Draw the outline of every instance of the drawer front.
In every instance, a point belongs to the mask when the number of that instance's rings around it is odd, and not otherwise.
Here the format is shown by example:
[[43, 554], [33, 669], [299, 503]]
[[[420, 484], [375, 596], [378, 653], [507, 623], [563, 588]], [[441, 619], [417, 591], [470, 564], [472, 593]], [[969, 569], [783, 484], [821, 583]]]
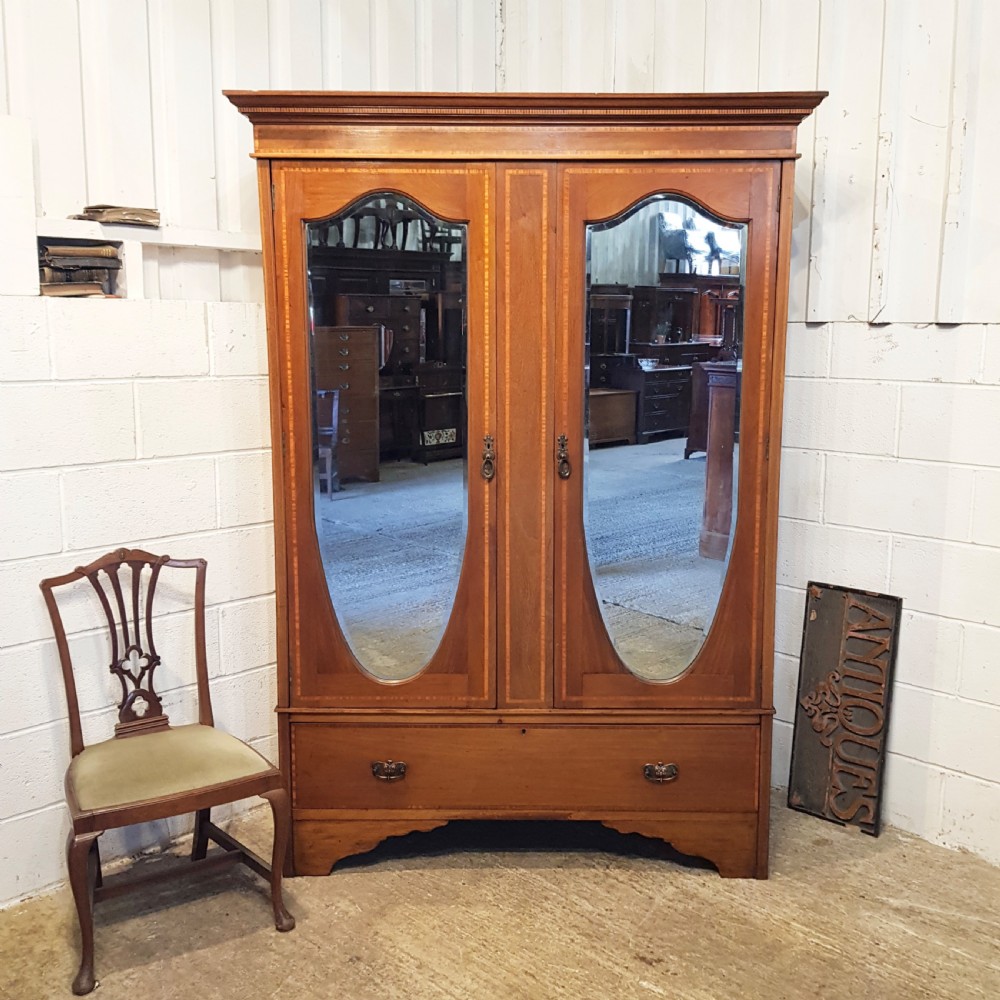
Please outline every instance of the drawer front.
[[379, 402], [375, 395], [358, 393], [356, 397], [352, 395], [346, 395], [341, 398], [339, 409], [339, 423], [341, 427], [359, 422], [371, 422], [375, 420], [379, 409]]
[[675, 408], [671, 411], [651, 414], [644, 414], [641, 420], [641, 433], [646, 434], [677, 430], [686, 428], [687, 424], [686, 418]]
[[354, 364], [363, 363], [370, 364], [376, 362], [378, 351], [375, 337], [370, 337], [363, 340], [355, 336], [352, 342], [337, 342], [329, 357], [337, 363], [350, 363]]
[[462, 372], [457, 370], [421, 370], [418, 375], [418, 383], [421, 388], [432, 391], [462, 391], [464, 384], [464, 377]]
[[652, 371], [644, 374], [644, 391], [648, 394], [662, 394], [677, 390], [682, 390], [690, 380], [690, 369], [685, 369], [679, 372], [673, 371]]
[[389, 296], [350, 296], [348, 301], [347, 318], [347, 323], [362, 325], [369, 323], [384, 321], [391, 315], [391, 304]]
[[347, 419], [339, 421], [338, 432], [338, 442], [340, 446], [360, 448], [365, 447], [371, 447], [377, 438], [377, 432], [376, 421], [371, 418], [367, 420], [359, 419]]
[[408, 317], [414, 322], [419, 322], [422, 299], [418, 296], [391, 296], [389, 300], [390, 315], [404, 322]]
[[[515, 726], [498, 724], [461, 726], [341, 725], [299, 723], [292, 726], [292, 784], [296, 809], [479, 809], [549, 813], [592, 810], [642, 811], [745, 812], [756, 809], [759, 729], [755, 726]], [[405, 778], [384, 781], [374, 776], [372, 763], [405, 762]], [[644, 767], [661, 763], [676, 766], [676, 777], [662, 783], [645, 778]]]
[[636, 368], [637, 366], [635, 355], [629, 354], [594, 354], [591, 359], [591, 369], [599, 372], [608, 371], [618, 368]]
[[680, 414], [683, 410], [684, 393], [679, 390], [669, 394], [643, 397], [643, 414], [649, 416], [663, 413]]

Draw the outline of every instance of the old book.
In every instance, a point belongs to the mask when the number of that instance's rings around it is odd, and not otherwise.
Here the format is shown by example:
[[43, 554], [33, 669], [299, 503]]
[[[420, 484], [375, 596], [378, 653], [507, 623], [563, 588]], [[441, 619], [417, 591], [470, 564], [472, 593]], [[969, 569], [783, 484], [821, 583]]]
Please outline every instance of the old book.
[[119, 255], [118, 247], [112, 244], [69, 245], [57, 244], [41, 244], [41, 249], [44, 254], [51, 257], [96, 257], [117, 259]]
[[42, 263], [47, 266], [66, 270], [85, 268], [97, 268], [107, 270], [119, 270], [122, 265], [120, 260], [116, 258], [82, 256], [72, 257], [64, 257], [47, 254], [43, 254]]
[[160, 223], [160, 213], [155, 209], [136, 207], [105, 205], [93, 205], [85, 207], [82, 213], [71, 217], [110, 224], [136, 225], [152, 227], [158, 227]]
[[65, 297], [106, 297], [100, 282], [41, 282], [40, 287], [41, 294], [46, 296]]

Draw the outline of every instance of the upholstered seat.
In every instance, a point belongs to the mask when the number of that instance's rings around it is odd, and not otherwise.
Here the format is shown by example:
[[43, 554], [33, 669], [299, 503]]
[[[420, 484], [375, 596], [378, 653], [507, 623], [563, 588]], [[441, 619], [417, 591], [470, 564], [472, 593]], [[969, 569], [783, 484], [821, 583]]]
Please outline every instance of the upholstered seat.
[[[296, 925], [282, 901], [282, 872], [290, 826], [288, 795], [283, 774], [258, 752], [234, 736], [214, 728], [209, 685], [205, 633], [206, 560], [176, 560], [143, 551], [120, 549], [60, 577], [43, 580], [40, 585], [53, 626], [66, 691], [71, 756], [64, 787], [72, 825], [67, 846], [68, 869], [81, 931], [81, 964], [71, 987], [78, 996], [95, 989], [93, 903], [172, 875], [240, 861], [269, 881], [275, 928], [286, 932]], [[63, 588], [92, 590], [108, 624], [110, 672], [122, 687], [114, 738], [85, 746], [72, 656], [55, 592]], [[162, 661], [154, 643], [154, 597], [161, 572], [183, 587], [194, 569], [194, 643], [189, 654], [195, 666], [198, 724], [171, 727], [155, 688], [154, 676]], [[106, 830], [192, 812], [195, 818], [190, 864], [104, 887], [97, 839]], [[270, 865], [211, 821], [212, 807], [259, 795], [270, 803], [275, 826]], [[213, 842], [224, 850], [209, 854]]]
[[[128, 739], [112, 739], [85, 747], [70, 763], [67, 773], [67, 787], [71, 789], [81, 810], [91, 812], [189, 792], [233, 781], [270, 770], [273, 766], [256, 751], [238, 739], [211, 726], [193, 724], [154, 732]], [[166, 816], [172, 813], [172, 804], [168, 804]]]

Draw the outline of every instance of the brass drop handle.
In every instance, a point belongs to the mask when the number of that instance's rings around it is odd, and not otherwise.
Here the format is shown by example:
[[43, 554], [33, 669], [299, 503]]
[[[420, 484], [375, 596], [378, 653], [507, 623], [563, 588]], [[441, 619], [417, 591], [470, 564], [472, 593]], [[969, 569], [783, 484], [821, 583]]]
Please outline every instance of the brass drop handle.
[[486, 435], [483, 440], [484, 445], [481, 472], [482, 478], [487, 482], [492, 481], [496, 474], [496, 456], [494, 448], [494, 441], [492, 435]]
[[560, 435], [557, 440], [557, 469], [559, 478], [564, 480], [570, 478], [572, 470], [568, 455], [568, 440], [566, 435]]
[[654, 764], [648, 763], [643, 766], [643, 775], [645, 779], [651, 782], [661, 784], [671, 782], [677, 779], [679, 772], [678, 766], [674, 763], [664, 763], [661, 761]]
[[389, 782], [401, 780], [405, 778], [407, 771], [407, 764], [402, 761], [394, 761], [390, 759], [384, 761], [372, 761], [371, 766], [372, 774], [376, 779]]

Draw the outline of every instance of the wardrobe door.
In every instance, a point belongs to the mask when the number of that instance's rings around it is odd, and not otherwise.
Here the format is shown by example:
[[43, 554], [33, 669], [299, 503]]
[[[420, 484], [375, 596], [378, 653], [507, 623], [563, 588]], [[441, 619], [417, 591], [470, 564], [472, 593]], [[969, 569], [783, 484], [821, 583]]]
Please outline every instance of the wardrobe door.
[[271, 343], [273, 401], [280, 409], [283, 514], [291, 707], [492, 707], [495, 703], [495, 480], [494, 306], [491, 297], [494, 171], [491, 165], [388, 162], [299, 163], [285, 161], [272, 165], [277, 343]]
[[[771, 652], [764, 648], [773, 597], [767, 590], [769, 524], [776, 514], [776, 477], [766, 461], [776, 385], [780, 401], [781, 362], [774, 335], [780, 165], [767, 162], [567, 165], [560, 170], [559, 271], [564, 283], [557, 323], [558, 382], [565, 387], [557, 408], [556, 435], [564, 438], [555, 486], [555, 703], [569, 707], [749, 707], [762, 704], [761, 676]], [[631, 336], [625, 350], [598, 350], [598, 323], [611, 305], [627, 313], [639, 299], [656, 313], [619, 326]]]

